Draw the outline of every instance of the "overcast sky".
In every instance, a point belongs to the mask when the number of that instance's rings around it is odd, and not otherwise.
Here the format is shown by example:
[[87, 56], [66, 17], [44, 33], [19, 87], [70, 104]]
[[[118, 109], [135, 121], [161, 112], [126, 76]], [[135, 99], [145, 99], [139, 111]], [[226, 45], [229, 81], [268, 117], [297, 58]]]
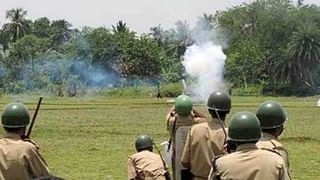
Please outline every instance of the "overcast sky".
[[[250, 0], [0, 0], [0, 25], [4, 24], [6, 10], [22, 7], [28, 11], [27, 18], [34, 20], [40, 17], [47, 17], [52, 20], [57, 19], [65, 19], [71, 23], [75, 27], [80, 28], [86, 25], [88, 26], [95, 27], [102, 26], [109, 27], [120, 20], [124, 20], [131, 29], [141, 33], [144, 32], [149, 32], [150, 27], [160, 24], [165, 28], [173, 27], [174, 23], [178, 20], [187, 20], [192, 26], [198, 17], [205, 13], [213, 14], [217, 10], [221, 10], [238, 5], [244, 2], [250, 2]], [[305, 0], [304, 3], [312, 3], [320, 5], [320, 0]]]

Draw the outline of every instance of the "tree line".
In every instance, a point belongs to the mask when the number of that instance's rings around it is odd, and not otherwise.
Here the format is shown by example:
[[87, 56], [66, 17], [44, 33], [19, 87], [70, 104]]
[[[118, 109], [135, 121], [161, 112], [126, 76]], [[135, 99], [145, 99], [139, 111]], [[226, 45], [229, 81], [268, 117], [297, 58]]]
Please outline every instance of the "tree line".
[[1, 24], [0, 35], [0, 88], [4, 91], [10, 93], [19, 93], [28, 90], [48, 88], [60, 96], [66, 88], [69, 94], [75, 94], [77, 87], [91, 85], [96, 81], [88, 76], [88, 71], [96, 72], [95, 67], [108, 74], [108, 78], [101, 79], [98, 86], [108, 86], [111, 77], [117, 81], [113, 86], [121, 85], [129, 85], [137, 80], [144, 82], [167, 83], [178, 82], [182, 79], [184, 72], [182, 64], [184, 53], [187, 47], [195, 43], [199, 30], [222, 35], [219, 37], [211, 37], [220, 43], [227, 41], [224, 51], [227, 55], [225, 79], [236, 88], [261, 87], [265, 93], [274, 93], [290, 95], [301, 95], [317, 93], [320, 82], [320, 8], [316, 5], [304, 5], [302, 0], [296, 4], [289, 0], [260, 0], [237, 6], [200, 17], [195, 27], [191, 28], [186, 21], [178, 21], [173, 28], [165, 29], [160, 26], [151, 27], [149, 33], [139, 35], [133, 31], [121, 20], [109, 28], [103, 27], [95, 28], [87, 27], [80, 29], [72, 28], [71, 24], [65, 20], [51, 20], [45, 17], [38, 18], [34, 21], [27, 19], [27, 11], [20, 8], [8, 10], [5, 15], [9, 23]]

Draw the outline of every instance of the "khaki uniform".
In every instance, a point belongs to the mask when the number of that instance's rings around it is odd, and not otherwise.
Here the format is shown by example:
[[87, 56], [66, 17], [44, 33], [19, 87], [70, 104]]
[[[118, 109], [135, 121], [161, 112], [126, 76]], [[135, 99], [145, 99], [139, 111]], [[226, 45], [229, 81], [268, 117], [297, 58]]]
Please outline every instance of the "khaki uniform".
[[268, 133], [263, 133], [263, 135], [261, 139], [256, 144], [258, 148], [262, 149], [266, 149], [272, 151], [274, 151], [281, 155], [288, 170], [289, 172], [289, 162], [288, 153], [281, 143], [278, 141], [277, 140], [275, 137]]
[[[208, 122], [208, 120], [206, 118], [202, 117], [194, 117], [194, 115], [191, 115], [186, 117], [180, 116], [177, 114], [171, 114], [171, 112], [167, 114], [167, 130], [169, 131], [170, 137], [175, 137], [175, 134], [178, 129], [183, 126], [191, 126], [195, 124], [203, 123], [204, 122]], [[172, 147], [175, 147], [175, 138], [172, 138]], [[175, 127], [173, 131], [173, 126], [175, 126]], [[174, 124], [175, 122], [175, 125]]]
[[210, 175], [208, 179], [219, 179], [238, 180], [290, 180], [286, 167], [281, 156], [275, 153], [271, 152], [267, 150], [258, 149], [255, 144], [243, 144], [238, 147], [236, 152], [223, 156], [215, 160], [214, 174]]
[[[191, 114], [191, 115], [184, 117], [185, 116], [180, 116], [177, 114], [172, 110], [172, 111], [167, 114], [167, 129], [169, 132], [171, 139], [171, 145], [173, 154], [172, 157], [172, 173], [174, 178], [172, 179], [177, 179], [176, 176], [176, 161], [179, 161], [180, 164], [180, 158], [182, 157], [177, 157], [177, 155], [182, 155], [182, 149], [180, 153], [178, 152], [176, 152], [176, 134], [177, 130], [181, 127], [191, 127], [192, 125], [201, 123], [208, 122], [208, 120], [203, 116], [199, 117], [195, 115], [193, 111]], [[185, 141], [185, 138], [184, 140], [180, 139], [181, 141]], [[179, 172], [179, 168], [178, 166], [178, 170]], [[184, 147], [184, 145], [181, 146]]]
[[143, 151], [137, 153], [133, 155], [128, 158], [128, 178], [129, 180], [134, 179], [139, 175], [137, 174], [142, 174], [145, 176], [145, 180], [165, 180], [165, 176], [166, 171], [162, 161], [160, 155], [154, 153], [147, 150], [143, 150]]
[[181, 160], [182, 165], [189, 169], [190, 169], [191, 173], [195, 176], [194, 179], [207, 179], [211, 168], [212, 161], [215, 156], [224, 154], [223, 146], [224, 146], [225, 135], [221, 126], [218, 119], [212, 119], [211, 122], [198, 124], [193, 126], [190, 131], [189, 131]]
[[42, 157], [39, 153], [37, 146], [30, 142], [22, 140], [18, 134], [8, 133], [3, 137], [5, 138], [0, 139], [0, 179], [3, 180], [7, 179], [18, 180], [27, 180], [43, 176], [49, 176], [49, 171], [46, 163]]

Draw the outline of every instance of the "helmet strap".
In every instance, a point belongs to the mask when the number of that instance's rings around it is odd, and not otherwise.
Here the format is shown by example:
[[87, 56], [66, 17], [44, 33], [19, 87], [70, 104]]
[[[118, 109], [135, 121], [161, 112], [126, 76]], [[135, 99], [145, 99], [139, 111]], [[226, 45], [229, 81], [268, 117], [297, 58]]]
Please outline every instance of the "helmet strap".
[[275, 135], [276, 133], [276, 138], [281, 135], [284, 129], [284, 127], [282, 124], [280, 127], [276, 128]]

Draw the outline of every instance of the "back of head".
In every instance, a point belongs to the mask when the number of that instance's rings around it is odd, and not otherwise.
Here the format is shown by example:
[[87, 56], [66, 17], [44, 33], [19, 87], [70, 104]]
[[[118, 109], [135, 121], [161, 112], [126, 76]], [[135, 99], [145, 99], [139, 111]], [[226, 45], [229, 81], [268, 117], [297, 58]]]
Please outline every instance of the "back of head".
[[30, 120], [30, 117], [27, 109], [23, 104], [18, 102], [14, 102], [9, 104], [5, 107], [1, 118], [3, 127], [13, 129], [25, 127], [29, 124]]
[[240, 143], [247, 142], [254, 142], [258, 141], [261, 137], [261, 127], [259, 121], [255, 115], [253, 113], [249, 112], [238, 112], [232, 117], [228, 130], [228, 135], [230, 140], [236, 142]]
[[213, 92], [212, 92], [207, 101], [207, 106], [208, 110], [211, 115], [212, 116], [216, 117], [218, 113], [224, 116], [230, 112], [231, 108], [231, 98], [227, 93], [220, 91], [215, 91]]
[[263, 130], [272, 129], [278, 128], [279, 127], [283, 125], [286, 120], [286, 114], [281, 105], [278, 103], [274, 101], [266, 101], [259, 105], [256, 115], [258, 118], [260, 122], [261, 126]]
[[181, 95], [177, 97], [175, 101], [175, 109], [178, 115], [181, 116], [185, 117], [190, 115], [193, 107], [193, 105], [190, 97], [186, 95]]
[[135, 142], [135, 146], [137, 151], [139, 152], [143, 150], [148, 149], [152, 150], [153, 144], [152, 138], [150, 136], [146, 135], [141, 135], [139, 136], [138, 136]]

